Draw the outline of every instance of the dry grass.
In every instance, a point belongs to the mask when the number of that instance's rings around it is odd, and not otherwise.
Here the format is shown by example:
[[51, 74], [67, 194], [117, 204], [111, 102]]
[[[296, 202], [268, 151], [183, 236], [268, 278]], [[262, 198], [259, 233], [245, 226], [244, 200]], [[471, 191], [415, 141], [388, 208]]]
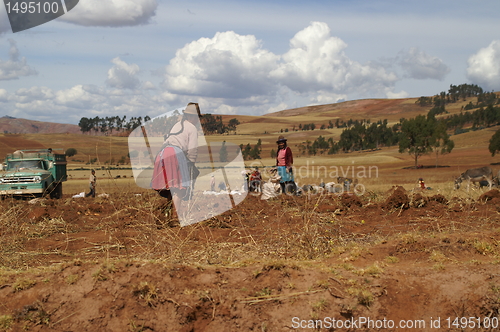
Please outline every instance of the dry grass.
[[20, 291], [28, 289], [32, 287], [36, 284], [36, 281], [34, 280], [22, 277], [23, 278], [18, 278], [13, 284], [12, 286], [13, 290], [17, 292]]
[[10, 328], [13, 322], [13, 317], [10, 315], [1, 315], [0, 318], [0, 331], [6, 331], [10, 330]]
[[[361, 243], [347, 233], [341, 232], [340, 227], [350, 225], [345, 221], [332, 223], [332, 217], [317, 211], [317, 207], [329, 198], [319, 195], [303, 200], [292, 198], [282, 203], [278, 201], [270, 202], [270, 219], [286, 221], [292, 216], [302, 219], [300, 228], [280, 227], [263, 228], [262, 241], [252, 236], [245, 216], [237, 214], [225, 214], [187, 228], [170, 227], [172, 220], [165, 217], [167, 206], [162, 198], [153, 193], [145, 193], [139, 197], [124, 189], [121, 194], [114, 194], [107, 199], [95, 199], [98, 205], [107, 206], [109, 211], [102, 217], [97, 225], [89, 227], [107, 232], [109, 241], [89, 245], [85, 253], [111, 252], [119, 257], [129, 258], [128, 253], [131, 248], [136, 259], [157, 259], [163, 262], [176, 263], [232, 265], [237, 266], [262, 261], [270, 262], [277, 261], [283, 266], [286, 261], [312, 260], [341, 254], [346, 264], [370, 253], [370, 248], [380, 243], [380, 236], [365, 236]], [[66, 221], [63, 216], [55, 217], [46, 217], [37, 222], [30, 221], [23, 201], [5, 201], [4, 212], [0, 217], [0, 231], [8, 236], [0, 237], [1, 265], [18, 268], [24, 266], [24, 262], [44, 253], [38, 252], [25, 253], [22, 244], [28, 239], [47, 238], [54, 234], [63, 232], [68, 234], [68, 241], [76, 240], [70, 235], [80, 227]], [[468, 229], [472, 226], [466, 222], [468, 217], [477, 218], [473, 213], [475, 201], [483, 191], [454, 191], [446, 187], [442, 189], [439, 186], [432, 190], [432, 194], [442, 193], [453, 204], [460, 204], [464, 206], [463, 220], [456, 222], [452, 228], [440, 228], [438, 232], [455, 231], [459, 229]], [[235, 241], [229, 236], [226, 243], [213, 239], [211, 228], [231, 225], [235, 230], [238, 238], [247, 238], [247, 242]], [[403, 245], [411, 245], [422, 241], [427, 237], [436, 235], [416, 231], [392, 236]], [[498, 244], [490, 241], [477, 240], [471, 244], [480, 254], [491, 256], [498, 253]], [[370, 200], [375, 203], [381, 203], [387, 196], [387, 192], [371, 192]], [[104, 269], [95, 275], [97, 280], [105, 278], [109, 270]], [[65, 255], [64, 251], [59, 250], [58, 254]], [[376, 274], [365, 270], [365, 274]], [[71, 204], [69, 199], [65, 204]], [[90, 210], [90, 216], [95, 213]]]

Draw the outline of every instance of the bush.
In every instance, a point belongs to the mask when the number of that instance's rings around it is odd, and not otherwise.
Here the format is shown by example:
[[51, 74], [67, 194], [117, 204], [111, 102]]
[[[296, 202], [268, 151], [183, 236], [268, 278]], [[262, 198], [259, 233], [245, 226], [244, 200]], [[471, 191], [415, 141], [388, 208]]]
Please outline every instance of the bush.
[[65, 154], [67, 157], [71, 157], [77, 154], [77, 150], [74, 148], [68, 148], [65, 153]]

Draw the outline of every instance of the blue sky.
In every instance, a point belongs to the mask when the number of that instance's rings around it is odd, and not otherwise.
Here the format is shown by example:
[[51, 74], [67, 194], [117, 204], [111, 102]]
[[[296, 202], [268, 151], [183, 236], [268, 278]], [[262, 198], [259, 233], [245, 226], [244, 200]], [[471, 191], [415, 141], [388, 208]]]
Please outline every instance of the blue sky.
[[155, 116], [193, 101], [199, 103], [203, 113], [249, 114], [258, 115], [289, 108], [367, 98], [392, 98], [428, 96], [448, 90], [450, 84], [476, 83], [488, 91], [500, 91], [500, 3], [495, 0], [480, 1], [337, 1], [191, 1], [177, 2], [158, 0], [82, 0], [70, 13], [50, 22], [16, 34], [11, 31], [3, 4], [0, 8], [0, 116], [7, 115], [35, 120], [77, 124], [81, 117], [110, 116]]

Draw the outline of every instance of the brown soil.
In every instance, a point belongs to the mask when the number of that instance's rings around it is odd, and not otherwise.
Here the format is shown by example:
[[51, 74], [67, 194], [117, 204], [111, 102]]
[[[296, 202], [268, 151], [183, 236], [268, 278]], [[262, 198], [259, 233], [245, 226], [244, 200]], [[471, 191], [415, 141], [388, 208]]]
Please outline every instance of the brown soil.
[[[177, 225], [176, 217], [165, 217], [169, 210], [166, 201], [152, 193], [111, 195], [108, 199], [98, 198], [44, 200], [33, 202], [6, 199], [0, 203], [3, 213], [0, 223], [0, 264], [4, 267], [0, 272], [0, 330], [17, 331], [280, 331], [307, 330], [334, 331], [460, 331], [463, 325], [450, 325], [456, 317], [477, 317], [482, 324], [500, 316], [500, 193], [495, 189], [485, 193], [477, 200], [434, 195], [430, 192], [407, 192], [403, 187], [394, 187], [382, 197], [369, 192], [361, 197], [349, 194], [340, 195], [282, 196], [267, 202], [250, 195], [234, 209], [202, 223], [182, 228]], [[327, 328], [333, 319], [357, 323], [353, 328]], [[396, 328], [402, 320], [411, 320], [412, 329]], [[362, 317], [368, 318], [378, 326], [360, 325]], [[498, 329], [477, 326], [469, 331], [491, 331]], [[440, 328], [431, 328], [431, 322], [440, 319]], [[394, 321], [395, 327], [382, 328], [384, 318], [389, 325]], [[318, 329], [320, 319], [325, 326]]]

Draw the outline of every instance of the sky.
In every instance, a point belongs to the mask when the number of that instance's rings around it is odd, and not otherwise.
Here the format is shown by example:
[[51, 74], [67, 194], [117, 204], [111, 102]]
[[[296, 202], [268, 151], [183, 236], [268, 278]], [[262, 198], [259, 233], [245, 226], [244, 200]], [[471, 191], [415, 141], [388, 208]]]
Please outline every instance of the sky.
[[43, 121], [77, 124], [82, 117], [131, 116], [156, 116], [171, 110], [182, 108], [189, 102], [199, 102], [202, 113], [259, 115], [291, 108], [369, 98], [398, 98], [431, 96], [448, 90], [451, 84], [476, 84], [488, 91], [500, 91], [500, 1], [430, 0], [415, 1], [403, 0], [315, 0], [303, 1], [243, 0], [187, 1], [177, 2], [161, 0], [81, 0], [72, 11], [48, 23], [16, 33], [12, 32], [4, 6], [0, 4], [0, 115]]

